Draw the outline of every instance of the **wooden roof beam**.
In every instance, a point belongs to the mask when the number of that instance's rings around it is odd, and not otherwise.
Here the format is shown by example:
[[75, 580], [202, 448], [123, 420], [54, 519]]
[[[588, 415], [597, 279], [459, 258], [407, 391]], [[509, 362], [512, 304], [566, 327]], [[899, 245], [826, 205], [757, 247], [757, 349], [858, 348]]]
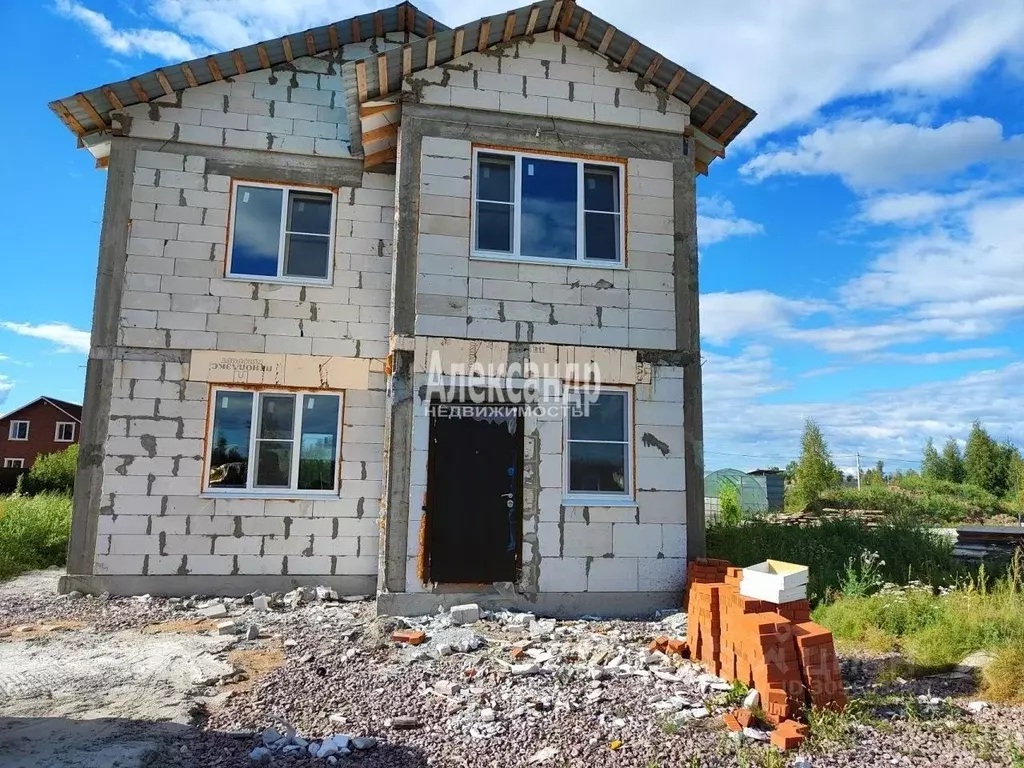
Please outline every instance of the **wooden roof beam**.
[[129, 83], [140, 102], [147, 103], [150, 101], [149, 97], [145, 90], [137, 79], [134, 78], [129, 81]]
[[697, 106], [707, 92], [711, 85], [705, 80], [688, 102], [691, 111]]
[[707, 132], [712, 128], [734, 101], [731, 96], [725, 96], [722, 101], [700, 128], [702, 131]]
[[65, 106], [61, 101], [53, 101], [51, 106], [57, 113], [63, 122], [78, 136], [82, 136], [85, 132], [84, 128]]
[[154, 74], [157, 80], [164, 92], [164, 94], [169, 96], [174, 95], [174, 90], [164, 72], [160, 70], [155, 70]]
[[503, 32], [502, 41], [507, 43], [511, 40], [514, 30], [516, 19], [516, 15], [510, 12], [506, 18]]
[[669, 95], [673, 95], [685, 76], [686, 70], [680, 67], [673, 76], [666, 87], [666, 91]]
[[479, 52], [485, 50], [488, 46], [488, 42], [490, 34], [490, 20], [484, 19], [480, 24], [478, 31], [477, 51]]
[[533, 34], [538, 20], [540, 9], [537, 5], [532, 6], [528, 17], [525, 33], [528, 37]]
[[640, 43], [634, 39], [630, 43], [622, 59], [619, 64], [623, 69], [628, 68], [639, 49]]
[[651, 62], [642, 78], [646, 82], [651, 82], [658, 70], [663, 60], [663, 56], [656, 55]]
[[123, 104], [111, 87], [105, 86], [102, 91], [114, 109], [118, 110], [123, 109]]
[[338, 32], [335, 24], [330, 24], [328, 27], [328, 32], [330, 48], [335, 51], [340, 48]]
[[366, 65], [365, 60], [358, 60], [355, 64], [355, 69], [357, 84], [358, 99], [360, 103], [366, 101], [367, 97]]
[[223, 75], [218, 65], [213, 56], [209, 56], [206, 60], [207, 65], [213, 79], [217, 81], [223, 80]]
[[314, 36], [311, 29], [304, 32], [304, 38], [306, 45], [307, 52], [310, 56], [314, 56], [318, 53], [316, 46]]
[[[181, 63], [180, 68], [185, 80], [189, 87], [198, 87], [198, 82], [188, 63]], [[266, 66], [269, 67], [269, 61]]]
[[591, 17], [591, 13], [585, 10], [575, 33], [573, 36], [577, 41], [583, 40]]
[[82, 92], [76, 94], [74, 98], [86, 113], [90, 119], [95, 123], [97, 128], [102, 127], [107, 123], [103, 119], [92, 104]]
[[231, 56], [237, 72], [239, 74], [245, 74], [247, 70], [241, 55], [237, 49], [231, 52]]
[[554, 30], [558, 22], [561, 12], [563, 4], [562, 0], [559, 0], [553, 5], [546, 29], [546, 31], [550, 31]]
[[381, 97], [385, 96], [390, 92], [389, 83], [388, 64], [386, 54], [379, 54], [377, 57], [378, 83]]
[[605, 55], [616, 31], [615, 27], [609, 25], [605, 32], [597, 50], [599, 54]]
[[257, 45], [257, 54], [262, 68], [266, 69], [271, 67], [271, 65], [267, 51], [263, 45]]
[[724, 145], [728, 143], [743, 124], [749, 117], [749, 110], [744, 108], [728, 127], [721, 133], [717, 140]]
[[437, 41], [435, 37], [428, 38], [426, 56], [426, 68], [432, 68], [435, 66], [436, 61]]
[[287, 36], [281, 37], [281, 43], [283, 48], [286, 61], [291, 62], [294, 58], [290, 40]]
[[383, 38], [385, 33], [384, 32], [383, 17], [381, 11], [376, 11], [373, 18], [374, 24], [374, 33], [376, 38]]
[[453, 51], [452, 58], [453, 60], [459, 58], [463, 52], [465, 33], [465, 27], [461, 27], [456, 29], [453, 40]]

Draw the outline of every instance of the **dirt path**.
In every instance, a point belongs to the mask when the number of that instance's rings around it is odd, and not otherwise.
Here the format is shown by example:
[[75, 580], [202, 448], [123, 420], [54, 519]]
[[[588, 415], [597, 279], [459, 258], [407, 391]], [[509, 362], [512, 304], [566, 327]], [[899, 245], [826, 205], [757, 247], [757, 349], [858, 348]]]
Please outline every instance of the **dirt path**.
[[[14, 631], [0, 646], [0, 762], [3, 766], [101, 768], [117, 764], [126, 768], [139, 764], [141, 757], [169, 738], [179, 739], [186, 735], [198, 695], [204, 692], [204, 683], [214, 683], [232, 671], [232, 666], [216, 657], [234, 642], [233, 638], [177, 633], [144, 634], [134, 629], [107, 634], [87, 628], [58, 631]], [[56, 588], [53, 572], [41, 572], [0, 585], [0, 603], [6, 597]]]

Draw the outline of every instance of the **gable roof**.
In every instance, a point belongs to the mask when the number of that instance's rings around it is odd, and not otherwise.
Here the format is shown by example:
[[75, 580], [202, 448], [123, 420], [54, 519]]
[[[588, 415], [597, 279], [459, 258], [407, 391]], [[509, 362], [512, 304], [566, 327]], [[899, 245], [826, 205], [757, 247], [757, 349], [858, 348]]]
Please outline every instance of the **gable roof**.
[[409, 32], [422, 38], [449, 29], [407, 1], [393, 7], [361, 15], [301, 32], [161, 68], [121, 81], [104, 85], [51, 102], [49, 107], [78, 138], [110, 127], [110, 112], [142, 103], [192, 87], [204, 85], [250, 71], [265, 69], [289, 62], [295, 58], [338, 50], [341, 46], [366, 41], [393, 32]]
[[34, 400], [6, 414], [0, 416], [0, 420], [6, 420], [18, 414], [32, 406], [40, 402], [45, 402], [56, 408], [75, 421], [80, 423], [82, 415], [82, 405], [72, 403], [47, 396], [40, 396]]
[[[354, 69], [355, 76], [344, 78], [349, 109], [397, 93], [406, 75], [449, 62], [471, 51], [481, 51], [541, 32], [556, 30], [610, 60], [610, 67], [637, 74], [637, 82], [652, 85], [689, 106], [691, 126], [687, 129], [711, 159], [725, 156], [725, 147], [755, 118], [756, 111], [578, 5], [574, 0], [546, 0], [450, 29], [406, 2], [391, 8], [298, 33], [165, 68], [52, 102], [51, 108], [79, 138], [108, 128], [112, 111], [256, 69], [264, 69], [291, 61], [295, 56], [314, 55], [392, 32], [410, 32], [421, 38], [343, 65]], [[700, 163], [701, 172], [707, 172], [706, 163]]]

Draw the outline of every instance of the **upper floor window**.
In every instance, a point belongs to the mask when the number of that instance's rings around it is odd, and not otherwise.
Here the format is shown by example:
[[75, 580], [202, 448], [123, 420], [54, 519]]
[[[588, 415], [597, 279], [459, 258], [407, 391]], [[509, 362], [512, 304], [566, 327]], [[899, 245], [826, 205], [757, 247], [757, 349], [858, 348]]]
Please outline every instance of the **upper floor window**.
[[75, 433], [75, 422], [57, 422], [55, 430], [55, 442], [73, 442]]
[[524, 153], [474, 150], [474, 183], [473, 252], [479, 256], [522, 258], [552, 263], [581, 262], [594, 265], [623, 265], [624, 231], [622, 213], [623, 165]]
[[289, 492], [337, 492], [341, 399], [339, 394], [244, 391], [246, 390], [213, 389], [212, 422], [206, 488], [211, 491], [246, 491], [255, 494], [285, 495]]
[[29, 430], [30, 422], [23, 420], [14, 420], [10, 422], [9, 431], [9, 440], [27, 440], [29, 435]]
[[334, 194], [330, 192], [245, 182], [236, 184], [234, 190], [227, 274], [232, 277], [299, 282], [329, 282], [331, 277], [334, 210]]

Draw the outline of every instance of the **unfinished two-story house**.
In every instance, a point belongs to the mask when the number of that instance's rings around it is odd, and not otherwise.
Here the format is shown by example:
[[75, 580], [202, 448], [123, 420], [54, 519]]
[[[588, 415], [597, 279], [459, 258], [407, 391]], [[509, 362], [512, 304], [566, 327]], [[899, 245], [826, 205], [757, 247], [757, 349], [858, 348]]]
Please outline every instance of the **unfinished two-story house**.
[[69, 566], [62, 588], [111, 593], [238, 594], [325, 583], [346, 594], [376, 594], [380, 611], [417, 614], [464, 601], [527, 608], [546, 614], [634, 614], [678, 603], [688, 558], [703, 552], [702, 434], [695, 181], [755, 115], [751, 109], [572, 2], [543, 2], [451, 29], [408, 4], [161, 69], [56, 101], [51, 106], [108, 174]]

